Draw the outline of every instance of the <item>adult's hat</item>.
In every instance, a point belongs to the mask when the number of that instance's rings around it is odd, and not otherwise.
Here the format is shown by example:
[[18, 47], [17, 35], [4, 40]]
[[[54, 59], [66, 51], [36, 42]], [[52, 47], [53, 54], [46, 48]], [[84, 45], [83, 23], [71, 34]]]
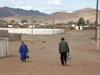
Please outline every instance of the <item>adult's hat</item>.
[[63, 36], [61, 39], [61, 40], [65, 40]]

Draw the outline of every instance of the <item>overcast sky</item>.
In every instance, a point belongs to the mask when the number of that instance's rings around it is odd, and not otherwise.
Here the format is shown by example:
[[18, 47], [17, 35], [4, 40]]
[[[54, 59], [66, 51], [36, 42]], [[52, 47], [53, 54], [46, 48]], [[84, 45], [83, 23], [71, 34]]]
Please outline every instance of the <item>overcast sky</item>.
[[[0, 7], [4, 7], [5, 6], [13, 8], [20, 8], [26, 10], [39, 10], [41, 12], [50, 14], [54, 12], [64, 11], [69, 12], [70, 12], [81, 9], [88, 7], [92, 8], [96, 8], [96, 1], [98, 0], [0, 0]], [[100, 2], [99, 3], [100, 5]]]

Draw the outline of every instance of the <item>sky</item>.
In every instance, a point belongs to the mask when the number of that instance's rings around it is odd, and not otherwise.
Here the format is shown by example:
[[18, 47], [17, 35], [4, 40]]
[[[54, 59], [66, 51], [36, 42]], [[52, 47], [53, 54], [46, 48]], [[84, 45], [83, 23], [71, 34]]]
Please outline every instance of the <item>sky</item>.
[[[91, 8], [95, 8], [96, 10], [96, 1], [98, 0], [0, 0], [0, 7], [5, 7], [18, 8], [26, 10], [39, 10], [41, 12], [49, 14], [56, 12], [66, 11], [66, 12], [70, 13], [74, 11], [89, 7]], [[100, 2], [99, 3], [100, 5]], [[99, 9], [100, 11], [100, 8]]]

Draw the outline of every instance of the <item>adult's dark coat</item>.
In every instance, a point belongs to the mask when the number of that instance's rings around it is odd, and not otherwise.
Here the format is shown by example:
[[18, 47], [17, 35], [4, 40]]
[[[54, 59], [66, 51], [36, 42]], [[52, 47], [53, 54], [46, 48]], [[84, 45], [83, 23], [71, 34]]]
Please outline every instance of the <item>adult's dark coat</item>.
[[63, 41], [59, 43], [59, 53], [62, 53], [67, 52], [65, 53], [69, 52], [69, 47], [66, 41]]

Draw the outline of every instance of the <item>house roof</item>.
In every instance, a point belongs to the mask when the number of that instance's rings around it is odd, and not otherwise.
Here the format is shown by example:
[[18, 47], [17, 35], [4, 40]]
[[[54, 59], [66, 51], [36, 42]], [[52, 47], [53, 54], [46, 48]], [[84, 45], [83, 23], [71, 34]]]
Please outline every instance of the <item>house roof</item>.
[[14, 27], [16, 25], [20, 26], [24, 26], [18, 23], [16, 23], [15, 25], [14, 23]]
[[58, 23], [55, 25], [68, 25], [65, 23]]

